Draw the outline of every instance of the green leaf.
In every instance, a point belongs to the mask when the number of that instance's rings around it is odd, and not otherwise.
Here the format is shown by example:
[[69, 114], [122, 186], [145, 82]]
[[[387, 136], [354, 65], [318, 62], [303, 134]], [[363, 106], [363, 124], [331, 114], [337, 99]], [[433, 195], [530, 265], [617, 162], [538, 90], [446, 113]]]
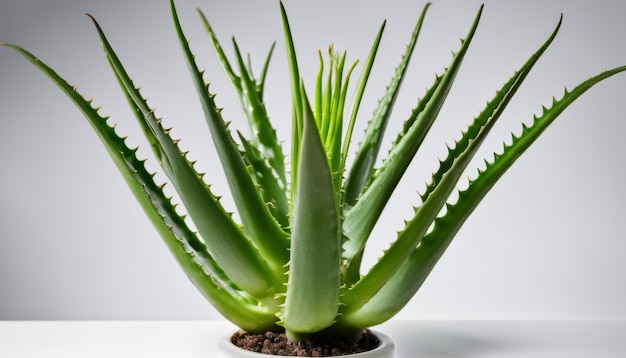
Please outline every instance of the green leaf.
[[[320, 67], [316, 81], [315, 115], [315, 119], [318, 126], [324, 147], [327, 154], [333, 175], [333, 180], [335, 188], [341, 188], [343, 176], [343, 172], [340, 168], [342, 157], [341, 153], [343, 129], [344, 125], [344, 109], [351, 75], [358, 62], [357, 60], [350, 66], [344, 75], [347, 52], [337, 53], [331, 45], [328, 50], [329, 71], [327, 76], [325, 89], [322, 92], [323, 60], [320, 56]], [[338, 198], [341, 193], [337, 193]]]
[[437, 215], [441, 210], [456, 186], [461, 175], [488, 134], [534, 65], [552, 42], [560, 27], [560, 20], [557, 26], [549, 38], [496, 94], [483, 111], [475, 119], [472, 124], [453, 148], [449, 149], [447, 158], [442, 162], [438, 171], [433, 177], [433, 183], [422, 197], [423, 205], [417, 209], [414, 218], [409, 221], [396, 240], [366, 276], [354, 285], [347, 296], [355, 301], [348, 303], [344, 302], [350, 311], [356, 310], [368, 301], [390, 278], [398, 269], [424, 236]]
[[161, 188], [154, 183], [152, 176], [145, 169], [142, 164], [129, 155], [125, 156], [128, 168], [135, 174], [136, 181], [142, 186], [145, 195], [136, 197], [168, 247], [170, 251], [191, 281], [203, 295], [223, 316], [243, 329], [254, 332], [261, 332], [276, 328], [276, 319], [273, 308], [262, 305], [234, 284], [210, 255], [205, 244], [188, 227], [183, 218], [177, 214], [175, 207], [163, 193]]
[[[403, 80], [414, 49], [427, 11], [431, 3], [427, 3], [424, 8], [412, 34], [411, 39], [403, 56], [400, 64], [397, 68], [391, 82], [388, 86], [384, 97], [380, 100], [373, 117], [368, 125], [363, 139], [358, 150], [346, 181], [344, 201], [347, 205], [351, 206], [355, 204], [358, 197], [359, 197], [372, 173], [375, 162], [378, 155], [385, 130], [394, 104], [398, 94], [400, 86]], [[383, 29], [382, 27], [370, 55], [372, 62]], [[345, 149], [343, 155], [348, 155]], [[364, 75], [366, 80], [368, 75]], [[353, 112], [353, 117], [357, 114]]]
[[271, 46], [265, 61], [260, 75], [257, 82], [257, 88], [258, 96], [260, 100], [263, 100], [263, 96], [264, 90], [265, 80], [267, 73], [269, 65], [270, 60], [273, 53], [274, 47], [275, 49], [276, 42], [274, 42]]
[[626, 65], [602, 73], [583, 82], [571, 91], [566, 91], [563, 97], [559, 100], [554, 99], [551, 108], [544, 108], [543, 114], [539, 117], [535, 117], [533, 124], [529, 128], [524, 124], [522, 132], [518, 137], [514, 135], [511, 145], [506, 145], [502, 154], [496, 154], [493, 163], [487, 163], [486, 170], [480, 171], [477, 178], [470, 182], [469, 187], [463, 191], [459, 192], [459, 197], [456, 203], [447, 205], [445, 214], [434, 221], [433, 229], [426, 235], [401, 268], [370, 301], [356, 311], [339, 317], [344, 324], [366, 327], [384, 322], [400, 311], [419, 289], [439, 259], [463, 224], [484, 197], [501, 177], [563, 111], [584, 93], [598, 83], [618, 73], [626, 71]]
[[280, 1], [280, 8], [286, 47], [287, 57], [290, 74], [290, 80], [292, 96], [292, 133], [291, 156], [291, 190], [290, 201], [293, 205], [294, 201], [298, 175], [298, 171], [303, 127], [303, 96], [301, 92], [300, 82], [301, 78], [299, 72], [297, 59], [292, 35], [289, 24], [288, 18], [282, 1]]
[[238, 93], [241, 93], [243, 89], [240, 77], [235, 73], [220, 43], [207, 18], [201, 10], [197, 9], [199, 15], [207, 33], [211, 44], [219, 62], [230, 80], [235, 89]]
[[[323, 57], [320, 50], [318, 50], [319, 63], [319, 67], [316, 79], [314, 103], [314, 116], [316, 120], [321, 119], [323, 115], [324, 101], [323, 95], [324, 91], [322, 89], [322, 85], [324, 70], [324, 62]], [[328, 70], [332, 71], [332, 68]]]
[[237, 44], [233, 37], [233, 44], [240, 73], [240, 77], [242, 85], [242, 90], [239, 94], [242, 106], [247, 117], [250, 129], [251, 137], [254, 144], [270, 164], [280, 179], [282, 185], [286, 187], [287, 184], [284, 163], [284, 157], [274, 129], [271, 125], [255, 79], [252, 74], [246, 67]]
[[198, 9], [199, 14], [204, 25], [215, 53], [225, 72], [231, 81], [246, 117], [251, 138], [249, 140], [241, 136], [248, 159], [255, 170], [251, 171], [257, 183], [262, 183], [265, 189], [262, 195], [265, 202], [269, 203], [269, 210], [284, 230], [288, 230], [289, 226], [288, 218], [289, 214], [288, 200], [285, 189], [287, 186], [283, 155], [274, 130], [271, 125], [263, 104], [263, 89], [268, 68], [275, 44], [272, 45], [264, 63], [260, 78], [257, 82], [247, 68], [242, 65], [243, 61], [235, 42], [235, 47], [238, 58], [238, 65], [242, 73], [241, 77], [236, 74], [206, 17], [202, 11]]
[[495, 123], [523, 82], [530, 71], [548, 47], [549, 47], [559, 31], [562, 21], [562, 15], [560, 20], [550, 36], [544, 43], [509, 80], [496, 94], [494, 98], [490, 101], [480, 115], [475, 118], [473, 122], [463, 134], [462, 138], [455, 143], [454, 147], [449, 149], [446, 159], [440, 162], [439, 169], [433, 174], [432, 181], [421, 196], [423, 202], [425, 202], [430, 194], [437, 186], [444, 175], [450, 169], [457, 158], [470, 147], [477, 148], [483, 142], [476, 139], [482, 132], [484, 136]]
[[[274, 264], [273, 270], [282, 273], [281, 267], [288, 262], [288, 237], [272, 216], [260, 195], [246, 165], [221, 116], [221, 111], [214, 102], [214, 95], [210, 94], [189, 48], [188, 43], [183, 33], [172, 0], [171, 4], [173, 19], [180, 44], [205, 114], [206, 119], [232, 194], [243, 224], [243, 229], [264, 257]], [[211, 220], [211, 215], [203, 215], [204, 220]], [[183, 186], [182, 191], [187, 190]]]
[[209, 250], [227, 275], [243, 289], [260, 299], [266, 299], [273, 294], [271, 291], [275, 281], [279, 277], [277, 272], [271, 268], [241, 231], [239, 227], [222, 207], [182, 152], [168, 134], [133, 84], [97, 23], [96, 24], [107, 57], [134, 112], [139, 120], [160, 164], [172, 182], [192, 219]]
[[339, 299], [340, 233], [339, 214], [329, 165], [311, 109], [304, 94], [304, 127], [295, 202], [291, 246], [291, 260], [289, 266], [289, 278], [285, 305], [281, 317], [281, 324], [286, 328], [289, 339], [295, 339], [300, 334], [317, 332], [331, 325], [337, 313]]
[[[240, 140], [244, 148], [244, 159], [247, 165], [251, 167], [251, 172], [254, 176], [260, 193], [263, 199], [266, 203], [272, 215], [285, 230], [290, 230], [290, 208], [288, 200], [285, 194], [286, 190], [282, 185], [276, 173], [272, 170], [271, 166], [254, 145], [253, 145], [239, 133]], [[280, 192], [284, 195], [279, 195]]]
[[[351, 76], [352, 73], [359, 61], [355, 61], [348, 70], [345, 78], [341, 79], [342, 83], [339, 93], [337, 93], [338, 99], [338, 103], [335, 110], [333, 125], [331, 131], [332, 135], [332, 139], [328, 145], [329, 150], [331, 154], [331, 169], [333, 173], [335, 186], [337, 190], [341, 189], [344, 176], [342, 162], [342, 142], [341, 142], [344, 124], [344, 109]], [[341, 200], [340, 193], [338, 193], [339, 200]]]
[[[343, 141], [343, 145], [341, 150], [342, 156], [338, 172], [343, 174], [345, 170], [347, 157], [349, 152], [354, 127], [360, 106], [367, 83], [382, 37], [386, 23], [386, 21], [384, 21], [379, 30], [371, 48], [360, 77], [350, 109], [350, 115]], [[348, 195], [353, 198], [348, 203], [353, 206], [355, 195]], [[341, 201], [346, 202], [345, 191]]]
[[[472, 26], [459, 51], [455, 56], [449, 68], [443, 76], [433, 95], [429, 100], [425, 107], [409, 130], [391, 150], [383, 165], [377, 172], [374, 180], [352, 208], [346, 211], [344, 223], [344, 234], [347, 238], [343, 246], [344, 256], [348, 261], [350, 271], [355, 271], [369, 235], [397, 184], [416, 153], [437, 116], [447, 96], [477, 27], [483, 7], [481, 6]], [[350, 262], [356, 258], [354, 263]]]
[[161, 187], [154, 182], [153, 175], [146, 170], [144, 162], [136, 157], [136, 149], [129, 149], [123, 138], [116, 134], [114, 128], [107, 124], [107, 118], [101, 117], [91, 103], [82, 96], [53, 70], [29, 52], [18, 46], [0, 42], [0, 46], [10, 47], [28, 60], [62, 90], [83, 114], [98, 136], [135, 197], [185, 273], [193, 283], [214, 306], [217, 310], [237, 324], [245, 326], [254, 331], [269, 329], [274, 326], [276, 320], [271, 312], [259, 306], [257, 301], [251, 299], [235, 285], [216, 264], [202, 241], [189, 229], [184, 220], [176, 212], [175, 207], [163, 193]]

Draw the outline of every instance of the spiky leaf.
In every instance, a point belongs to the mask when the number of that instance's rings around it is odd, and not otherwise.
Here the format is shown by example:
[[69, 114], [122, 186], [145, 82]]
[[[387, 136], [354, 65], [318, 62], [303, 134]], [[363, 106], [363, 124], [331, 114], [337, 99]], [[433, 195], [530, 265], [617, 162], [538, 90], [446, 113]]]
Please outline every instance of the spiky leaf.
[[338, 309], [340, 280], [339, 275], [341, 237], [340, 233], [338, 208], [329, 163], [311, 110], [305, 95], [303, 104], [304, 114], [304, 127], [302, 140], [296, 194], [291, 245], [291, 260], [289, 266], [289, 278], [285, 306], [281, 316], [282, 323], [291, 339], [297, 339], [299, 334], [316, 332], [328, 327], [334, 322]]

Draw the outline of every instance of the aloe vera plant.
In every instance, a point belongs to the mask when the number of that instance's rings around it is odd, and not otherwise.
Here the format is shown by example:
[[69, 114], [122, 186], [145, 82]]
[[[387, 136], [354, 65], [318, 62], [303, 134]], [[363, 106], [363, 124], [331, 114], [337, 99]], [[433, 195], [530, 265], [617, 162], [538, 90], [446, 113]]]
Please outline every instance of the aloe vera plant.
[[[271, 124], [263, 101], [265, 78], [273, 50], [272, 46], [257, 77], [233, 39], [234, 59], [228, 58], [203, 12], [199, 12], [217, 56], [240, 101], [250, 133], [232, 132], [192, 53], [171, 0], [173, 23], [223, 168], [228, 180], [239, 218], [225, 210], [203, 175], [199, 173], [132, 81], [98, 23], [94, 21], [107, 58], [157, 160], [178, 194], [176, 200], [167, 196], [137, 154], [90, 103], [53, 70], [28, 51], [14, 44], [1, 43], [15, 50], [45, 73], [76, 105], [95, 130], [145, 212], [184, 271], [207, 300], [230, 321], [247, 331], [284, 330], [292, 341], [326, 330], [349, 336], [390, 319], [412, 298], [472, 211], [514, 162], [568, 106], [595, 84], [626, 69], [622, 66], [600, 73], [554, 99], [549, 107], [497, 154], [462, 191], [458, 187], [464, 171], [529, 72], [554, 39], [561, 24], [497, 92], [450, 148], [420, 198], [421, 202], [386, 251], [366, 274], [362, 269], [363, 254], [374, 227], [398, 183], [437, 118], [477, 28], [482, 7], [448, 68], [439, 75], [404, 119], [404, 124], [379, 168], [375, 167], [394, 103], [421, 30], [428, 4], [419, 18], [402, 59], [369, 122], [357, 149], [350, 146], [359, 108], [386, 24], [381, 25], [355, 86], [349, 84], [358, 63], [348, 63], [346, 52], [329, 51], [327, 59], [320, 53], [320, 69], [314, 80], [307, 84], [300, 74], [295, 48], [285, 8], [280, 4], [290, 74], [293, 112], [291, 150], [285, 153]], [[179, 213], [178, 200], [188, 216]], [[354, 88], [350, 105], [348, 91]]]

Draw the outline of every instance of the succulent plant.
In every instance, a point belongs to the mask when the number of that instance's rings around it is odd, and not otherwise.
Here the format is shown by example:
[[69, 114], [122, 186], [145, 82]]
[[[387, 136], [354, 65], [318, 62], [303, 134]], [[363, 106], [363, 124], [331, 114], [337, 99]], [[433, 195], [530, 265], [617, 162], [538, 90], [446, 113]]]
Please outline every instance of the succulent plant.
[[[327, 61], [320, 52], [320, 66], [310, 98], [298, 67], [293, 39], [284, 6], [280, 4], [290, 76], [293, 112], [291, 150], [286, 156], [271, 124], [263, 100], [265, 78], [274, 46], [270, 49], [257, 78], [233, 38], [235, 60], [228, 59], [204, 14], [199, 11], [213, 48], [240, 101], [249, 129], [248, 135], [231, 130], [207, 84], [184, 35], [172, 0], [171, 5], [173, 22], [237, 210], [237, 217], [225, 210], [207, 182], [152, 109], [132, 81], [98, 23], [93, 19], [107, 58], [157, 160], [176, 192], [176, 199], [169, 197], [136, 153], [89, 101], [53, 70], [28, 51], [14, 44], [0, 43], [15, 50], [46, 74], [75, 104], [95, 130], [145, 212], [184, 271], [198, 289], [221, 314], [242, 329], [253, 332], [284, 330], [292, 341], [326, 330], [351, 337], [394, 316], [416, 293], [469, 215], [501, 176], [568, 106], [595, 84], [626, 69], [622, 66], [601, 73], [566, 91], [509, 142], [461, 190], [459, 184], [466, 167], [536, 62], [554, 40], [561, 24], [497, 92], [452, 145], [419, 198], [421, 202], [392, 243], [366, 274], [362, 272], [363, 254], [374, 227], [398, 183], [437, 118], [477, 28], [482, 7], [448, 68], [436, 78], [409, 114], [381, 165], [376, 167], [384, 133], [429, 5], [421, 13], [402, 59], [369, 122], [357, 149], [350, 146], [360, 104], [386, 23], [380, 27], [355, 87], [348, 85], [358, 62], [348, 63], [346, 53], [329, 50]], [[348, 90], [354, 89], [352, 104], [347, 106]], [[348, 161], [350, 151], [357, 153]]]

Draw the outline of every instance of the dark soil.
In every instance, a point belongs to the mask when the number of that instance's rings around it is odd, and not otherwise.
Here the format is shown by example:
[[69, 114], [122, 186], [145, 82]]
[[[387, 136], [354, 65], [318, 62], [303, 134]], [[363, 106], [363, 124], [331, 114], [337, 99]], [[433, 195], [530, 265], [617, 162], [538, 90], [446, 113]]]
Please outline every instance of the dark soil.
[[331, 335], [320, 335], [303, 341], [295, 342], [290, 342], [284, 333], [267, 332], [260, 334], [252, 334], [242, 331], [235, 333], [231, 338], [232, 343], [239, 347], [250, 351], [272, 355], [287, 356], [314, 357], [319, 357], [338, 356], [363, 352], [374, 349], [379, 346], [379, 340], [366, 329], [358, 342], [350, 339], [341, 338]]

